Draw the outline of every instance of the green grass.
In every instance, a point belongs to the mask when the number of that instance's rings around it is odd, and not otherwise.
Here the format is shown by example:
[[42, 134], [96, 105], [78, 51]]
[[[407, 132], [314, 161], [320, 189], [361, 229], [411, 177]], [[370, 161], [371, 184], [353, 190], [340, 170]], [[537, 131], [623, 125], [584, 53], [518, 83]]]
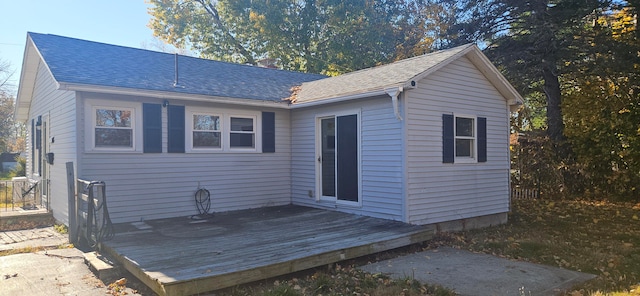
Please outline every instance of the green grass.
[[62, 224], [55, 223], [54, 226], [53, 225], [55, 231], [61, 234], [67, 234], [68, 232], [68, 227], [66, 225]]
[[33, 253], [45, 250], [45, 248], [43, 247], [33, 247], [29, 246], [29, 247], [20, 248], [5, 250], [0, 251], [0, 257], [18, 254], [29, 253]]

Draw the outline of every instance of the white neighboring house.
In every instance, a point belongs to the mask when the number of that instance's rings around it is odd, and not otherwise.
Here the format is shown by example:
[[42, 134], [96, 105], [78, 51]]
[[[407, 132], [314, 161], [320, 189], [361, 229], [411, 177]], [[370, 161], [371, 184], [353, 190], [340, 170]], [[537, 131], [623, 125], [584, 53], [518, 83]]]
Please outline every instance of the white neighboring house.
[[[73, 162], [78, 178], [105, 181], [111, 218], [115, 223], [191, 215], [196, 211], [193, 196], [197, 188], [206, 188], [212, 193], [212, 208], [217, 212], [258, 207], [293, 204], [327, 209], [418, 224], [436, 224], [443, 228], [469, 228], [505, 223], [509, 207], [509, 111], [522, 102], [522, 98], [475, 45], [465, 45], [335, 77], [293, 72], [214, 61], [99, 43], [53, 35], [28, 33], [16, 107], [16, 118], [28, 125], [27, 177], [33, 180], [49, 180], [41, 194], [49, 196], [55, 219], [68, 223], [65, 162]], [[46, 161], [48, 152], [53, 161]]]

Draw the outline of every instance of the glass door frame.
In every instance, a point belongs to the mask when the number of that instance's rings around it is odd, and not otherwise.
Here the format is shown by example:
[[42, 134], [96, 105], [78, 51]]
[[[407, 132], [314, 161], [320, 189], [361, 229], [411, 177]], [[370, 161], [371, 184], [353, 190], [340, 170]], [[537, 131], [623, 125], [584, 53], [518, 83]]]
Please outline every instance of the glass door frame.
[[[317, 202], [331, 202], [336, 204], [357, 207], [362, 207], [362, 177], [361, 160], [362, 156], [361, 151], [361, 109], [355, 109], [338, 112], [332, 113], [317, 114], [315, 118], [315, 145], [316, 191], [315, 198]], [[351, 115], [357, 115], [357, 164], [357, 173], [358, 193], [357, 201], [341, 200], [338, 196], [337, 180], [338, 176], [337, 172], [338, 144], [338, 117]], [[334, 118], [334, 148], [335, 153], [334, 178], [335, 196], [323, 196], [322, 184], [323, 180], [323, 171], [322, 160], [323, 145], [322, 120]]]

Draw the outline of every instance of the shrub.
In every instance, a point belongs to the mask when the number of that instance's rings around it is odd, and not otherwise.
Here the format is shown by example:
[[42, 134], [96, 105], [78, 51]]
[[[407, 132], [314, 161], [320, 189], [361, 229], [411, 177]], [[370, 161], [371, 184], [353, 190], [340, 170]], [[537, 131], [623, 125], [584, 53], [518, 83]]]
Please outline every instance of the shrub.
[[19, 157], [16, 157], [17, 165], [12, 171], [11, 169], [10, 175], [11, 177], [26, 176], [26, 158], [18, 156]]

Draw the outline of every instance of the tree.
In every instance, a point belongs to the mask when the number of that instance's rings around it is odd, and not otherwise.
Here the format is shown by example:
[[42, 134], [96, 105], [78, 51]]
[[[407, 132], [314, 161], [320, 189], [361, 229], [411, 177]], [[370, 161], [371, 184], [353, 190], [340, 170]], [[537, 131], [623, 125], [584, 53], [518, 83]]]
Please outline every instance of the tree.
[[[441, 38], [451, 45], [472, 41], [479, 42], [486, 47], [485, 52], [516, 87], [526, 97], [525, 108], [514, 118], [515, 130], [529, 130], [526, 140], [537, 145], [536, 156], [520, 160], [529, 161], [535, 167], [537, 176], [555, 176], [548, 189], [565, 188], [574, 193], [581, 193], [584, 189], [601, 197], [632, 199], [640, 200], [640, 138], [640, 34], [637, 20], [640, 1], [574, 0], [550, 0], [516, 1], [472, 0], [454, 1], [444, 0], [452, 5], [458, 5], [456, 20], [449, 24], [448, 35]], [[545, 129], [550, 142], [534, 131], [540, 128]], [[546, 119], [542, 125], [540, 118]]]
[[395, 60], [397, 48], [411, 48], [422, 39], [422, 33], [414, 33], [423, 29], [421, 18], [417, 17], [419, 2], [395, 0], [387, 1], [360, 0], [346, 1], [333, 0], [317, 1], [312, 0], [290, 1], [276, 0], [270, 1], [230, 0], [151, 0], [150, 13], [152, 17], [149, 26], [157, 37], [179, 48], [189, 47], [203, 57], [241, 63], [256, 64], [259, 59], [269, 58], [276, 59], [282, 69], [333, 75], [368, 67]]
[[[19, 141], [17, 134], [20, 129], [20, 125], [17, 125], [14, 120], [14, 105], [15, 99], [11, 93], [12, 87], [8, 82], [13, 73], [11, 72], [9, 63], [0, 60], [0, 152], [10, 151], [15, 152], [23, 151], [24, 147], [20, 147], [20, 143], [24, 145], [24, 141]], [[21, 150], [12, 150], [14, 149], [23, 149]]]
[[567, 75], [566, 97], [563, 106], [569, 112], [565, 112], [566, 134], [589, 182], [589, 187], [596, 193], [628, 200], [640, 200], [640, 153], [640, 83], [640, 37], [637, 21], [637, 7], [629, 6], [622, 6], [603, 12], [593, 19], [592, 23], [584, 27], [578, 39], [583, 43], [583, 54], [568, 66], [572, 69]]
[[14, 112], [14, 101], [13, 97], [10, 97], [5, 94], [0, 94], [0, 151], [4, 152], [7, 151], [13, 152], [12, 148], [13, 149], [20, 147], [14, 147], [15, 144], [18, 144], [16, 135], [17, 127], [15, 123], [13, 114]]
[[9, 62], [3, 61], [5, 60], [0, 59], [0, 95], [5, 96], [9, 96], [12, 88], [12, 86], [9, 82], [9, 80], [13, 74], [14, 73], [10, 70], [10, 66]]
[[561, 79], [566, 70], [565, 64], [573, 59], [580, 49], [573, 46], [575, 33], [583, 24], [587, 17], [609, 5], [608, 0], [536, 0], [524, 2], [517, 0], [464, 0], [458, 2], [458, 20], [447, 33], [457, 38], [450, 40], [453, 45], [465, 42], [483, 42], [487, 47], [485, 52], [498, 66], [524, 96], [542, 97], [538, 94], [544, 94], [546, 113], [547, 134], [552, 140], [559, 141], [563, 139], [562, 94]]

